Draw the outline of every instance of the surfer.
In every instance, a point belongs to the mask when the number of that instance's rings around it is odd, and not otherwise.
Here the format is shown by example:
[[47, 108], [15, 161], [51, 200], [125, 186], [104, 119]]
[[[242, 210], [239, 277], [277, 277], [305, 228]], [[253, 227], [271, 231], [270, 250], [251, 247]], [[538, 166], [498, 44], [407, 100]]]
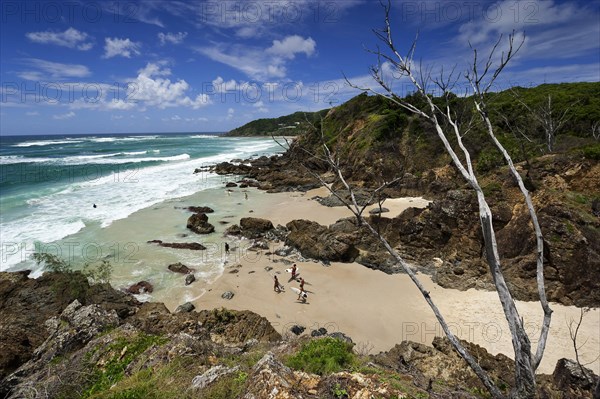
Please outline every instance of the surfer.
[[93, 207], [93, 208], [97, 208], [97, 206], [94, 202]]
[[301, 278], [300, 281], [300, 290], [303, 291], [304, 291], [304, 286], [305, 282], [303, 278]]
[[301, 288], [297, 299], [299, 301], [303, 301], [301, 302], [305, 303], [307, 299], [307, 293]]
[[230, 252], [230, 247], [228, 243], [226, 241], [225, 246], [225, 250], [226, 254], [229, 254]]
[[281, 287], [282, 287], [279, 282], [277, 277], [275, 274], [274, 279], [274, 291], [279, 293], [280, 291], [281, 293]]

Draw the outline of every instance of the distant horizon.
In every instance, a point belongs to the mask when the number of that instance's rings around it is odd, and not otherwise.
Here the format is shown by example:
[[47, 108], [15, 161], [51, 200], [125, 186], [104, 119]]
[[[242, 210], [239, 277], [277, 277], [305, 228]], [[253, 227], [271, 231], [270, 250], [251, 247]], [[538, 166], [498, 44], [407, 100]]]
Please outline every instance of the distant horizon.
[[50, 133], [28, 134], [5, 134], [0, 132], [0, 138], [20, 138], [25, 137], [48, 136], [97, 136], [120, 135], [124, 136], [129, 135], [135, 136], [136, 135], [159, 135], [182, 134], [218, 135], [227, 133], [229, 131], [214, 132], [216, 131], [194, 131], [184, 132], [181, 131], [177, 132], [122, 132], [88, 133]]

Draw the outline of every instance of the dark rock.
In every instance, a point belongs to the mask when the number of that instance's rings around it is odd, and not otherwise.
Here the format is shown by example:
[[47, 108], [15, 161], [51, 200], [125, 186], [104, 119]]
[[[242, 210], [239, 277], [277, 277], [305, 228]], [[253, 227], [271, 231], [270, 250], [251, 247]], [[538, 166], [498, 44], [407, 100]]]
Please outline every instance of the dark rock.
[[192, 273], [193, 269], [190, 268], [183, 264], [179, 262], [174, 264], [170, 264], [168, 267], [169, 270], [176, 273], [187, 274]]
[[225, 234], [226, 235], [236, 236], [240, 236], [242, 233], [241, 227], [236, 224], [234, 224], [226, 229]]
[[306, 220], [296, 220], [289, 222], [286, 226], [290, 232], [286, 238], [286, 245], [295, 247], [301, 252], [304, 257], [321, 260], [334, 261], [351, 262], [355, 260], [359, 253], [355, 247], [356, 237], [352, 234], [341, 233], [330, 229], [315, 222]]
[[322, 327], [316, 330], [312, 330], [311, 332], [311, 336], [314, 337], [324, 336], [327, 335], [327, 330], [324, 328]]
[[243, 183], [239, 185], [239, 188], [247, 188], [248, 186], [248, 184], [244, 183]]
[[147, 292], [152, 294], [153, 290], [153, 285], [150, 283], [146, 281], [141, 281], [137, 283], [132, 285], [126, 289], [126, 292], [133, 294], [142, 294]]
[[229, 182], [225, 184], [225, 187], [229, 188], [233, 187], [237, 187], [238, 185], [236, 183], [232, 182]]
[[187, 223], [187, 228], [188, 228], [198, 234], [208, 234], [214, 232], [214, 226], [208, 222], [208, 217], [203, 213], [195, 213], [188, 218]]
[[226, 291], [220, 296], [224, 299], [225, 299], [229, 300], [233, 298], [235, 294], [234, 293], [230, 291]]
[[380, 208], [375, 208], [370, 210], [369, 213], [370, 214], [378, 214], [385, 213], [389, 212], [389, 209], [384, 207]]
[[600, 198], [596, 198], [592, 201], [591, 205], [592, 213], [594, 216], [600, 217]]
[[249, 248], [250, 250], [255, 249], [260, 249], [267, 250], [269, 249], [269, 245], [266, 241], [258, 240], [256, 241], [254, 241]]
[[152, 241], [148, 241], [148, 243], [155, 243], [162, 247], [166, 247], [180, 249], [200, 250], [204, 250], [207, 248], [202, 245], [203, 244], [193, 242], [191, 243], [166, 243], [160, 240], [150, 240]]
[[576, 362], [569, 359], [561, 358], [557, 363], [554, 371], [552, 375], [553, 380], [556, 386], [564, 392], [571, 392], [580, 394], [584, 391], [592, 391], [598, 383], [598, 377], [593, 372], [593, 371], [584, 367], [585, 374], [581, 367]]
[[185, 284], [186, 286], [192, 284], [196, 279], [194, 275], [195, 274], [187, 274], [185, 278]]
[[293, 250], [293, 248], [288, 246], [284, 246], [284, 247], [276, 249], [274, 252], [274, 254], [282, 257], [288, 256]]
[[353, 342], [353, 340], [348, 336], [341, 332], [336, 332], [329, 334], [329, 336], [335, 339], [346, 342], [352, 344]]
[[196, 213], [200, 213], [204, 214], [208, 213], [212, 213], [215, 211], [211, 208], [206, 206], [189, 206], [187, 209], [191, 212]]
[[274, 229], [274, 227], [271, 221], [265, 219], [249, 217], [240, 219], [241, 234], [245, 237], [253, 239], [262, 237], [267, 231]]
[[305, 327], [299, 325], [295, 325], [291, 327], [290, 330], [293, 334], [298, 335], [302, 334], [305, 331]]
[[192, 312], [195, 308], [195, 307], [191, 302], [187, 302], [183, 304], [178, 306], [175, 311], [175, 313], [188, 313]]

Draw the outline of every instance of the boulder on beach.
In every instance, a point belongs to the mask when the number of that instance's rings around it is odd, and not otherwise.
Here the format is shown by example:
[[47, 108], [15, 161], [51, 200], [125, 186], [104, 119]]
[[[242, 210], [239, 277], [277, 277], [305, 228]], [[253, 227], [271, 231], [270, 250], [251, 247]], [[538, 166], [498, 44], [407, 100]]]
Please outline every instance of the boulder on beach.
[[185, 280], [185, 284], [186, 286], [192, 284], [196, 279], [194, 275], [195, 274], [187, 274]]
[[264, 219], [251, 217], [248, 217], [240, 219], [241, 234], [246, 237], [252, 239], [261, 237], [267, 232], [275, 228], [274, 227], [271, 221]]
[[160, 240], [150, 240], [152, 241], [148, 241], [148, 243], [153, 243], [157, 244], [162, 247], [174, 248], [179, 249], [202, 250], [203, 250], [207, 249], [202, 244], [194, 242], [188, 243], [166, 243]]
[[189, 313], [195, 310], [195, 306], [191, 303], [189, 302], [187, 302], [183, 304], [178, 306], [175, 311], [175, 313]]
[[146, 281], [141, 281], [132, 285], [126, 289], [126, 292], [133, 294], [153, 293], [153, 285], [150, 283]]
[[179, 262], [172, 264], [168, 265], [168, 269], [173, 272], [178, 273], [184, 274], [188, 274], [193, 272], [193, 269], [190, 268], [180, 262]]
[[232, 182], [229, 182], [225, 184], [225, 187], [229, 188], [233, 187], [237, 187], [238, 185], [236, 183]]
[[226, 291], [220, 296], [224, 299], [225, 299], [229, 300], [233, 298], [235, 294], [234, 293], [230, 291]]
[[187, 223], [187, 228], [198, 234], [208, 234], [214, 232], [214, 226], [208, 222], [208, 216], [203, 213], [195, 213], [188, 218]]
[[215, 211], [211, 208], [206, 206], [190, 206], [186, 208], [188, 209], [187, 210], [194, 213], [204, 213], [204, 214], [208, 213], [212, 213]]
[[287, 237], [285, 244], [296, 248], [301, 252], [304, 257], [320, 260], [329, 261], [353, 262], [359, 254], [358, 249], [354, 246], [356, 239], [352, 234], [336, 231], [312, 221], [306, 220], [293, 220], [286, 225], [290, 232]]

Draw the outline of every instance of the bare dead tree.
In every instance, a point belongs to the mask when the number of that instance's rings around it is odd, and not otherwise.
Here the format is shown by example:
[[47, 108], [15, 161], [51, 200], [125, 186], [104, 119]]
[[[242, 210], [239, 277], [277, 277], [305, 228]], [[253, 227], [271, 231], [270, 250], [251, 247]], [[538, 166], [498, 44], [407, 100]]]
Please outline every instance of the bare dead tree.
[[594, 121], [591, 126], [592, 137], [597, 141], [599, 141], [600, 139], [600, 121]]
[[[381, 30], [373, 30], [377, 37], [385, 46], [387, 53], [378, 48], [372, 52], [377, 56], [378, 63], [371, 67], [371, 75], [384, 92], [354, 85], [346, 79], [352, 87], [384, 97], [406, 110], [432, 123], [446, 150], [460, 174], [476, 193], [479, 209], [479, 217], [483, 234], [486, 259], [511, 333], [515, 362], [515, 386], [509, 396], [516, 398], [536, 398], [535, 372], [542, 359], [547, 339], [552, 313], [545, 294], [543, 266], [543, 237], [531, 197], [509, 154], [496, 137], [487, 107], [487, 95], [500, 74], [522, 46], [524, 40], [515, 44], [515, 32], [508, 36], [508, 49], [502, 52], [499, 61], [495, 60], [502, 37], [496, 42], [484, 63], [480, 65], [477, 49], [473, 48], [473, 63], [463, 76], [470, 85], [474, 93], [472, 97], [474, 107], [485, 127], [489, 139], [501, 153], [518, 185], [528, 209], [536, 240], [536, 275], [539, 298], [544, 314], [537, 348], [533, 354], [530, 340], [504, 277], [492, 220], [492, 213], [474, 170], [471, 155], [463, 140], [466, 132], [450, 105], [448, 98], [460, 77], [454, 69], [446, 76], [442, 70], [438, 78], [431, 78], [432, 69], [413, 63], [417, 39], [414, 40], [406, 55], [401, 55], [394, 43], [389, 15], [390, 1], [385, 6], [385, 27]], [[500, 398], [505, 397], [478, 364], [450, 331], [439, 311], [410, 269], [392, 247], [367, 223], [362, 222], [383, 242], [386, 248], [411, 277], [432, 309], [449, 340], [481, 380], [493, 397]], [[392, 85], [384, 74], [383, 61], [394, 70], [394, 79], [407, 79], [425, 101], [426, 106], [422, 109], [406, 101], [394, 92]], [[341, 172], [339, 164], [325, 145], [325, 153], [342, 184], [350, 192], [354, 209], [358, 211], [352, 191]], [[429, 85], [436, 85], [444, 95], [446, 105], [438, 105], [428, 93]], [[552, 132], [556, 132], [565, 120], [566, 111], [559, 119], [562, 123], [552, 125]], [[451, 139], [455, 140], [458, 152], [451, 143]], [[359, 212], [355, 212], [356, 218], [363, 218]]]
[[561, 112], [555, 109], [551, 95], [549, 95], [538, 105], [534, 107], [530, 106], [517, 95], [516, 92], [513, 92], [515, 99], [524, 107], [525, 107], [534, 120], [538, 122], [544, 132], [546, 144], [548, 152], [552, 152], [556, 141], [556, 137], [559, 131], [570, 118], [569, 111], [575, 104], [574, 102]]
[[[595, 362], [598, 358], [598, 357], [587, 363], [583, 364], [580, 359], [579, 350], [585, 346], [587, 342], [587, 340], [580, 344], [578, 342], [578, 334], [584, 317], [587, 312], [589, 312], [590, 308], [581, 308], [579, 318], [577, 321], [570, 319], [568, 323], [569, 334], [572, 342], [575, 355], [575, 359], [584, 377], [592, 382], [593, 380], [585, 367], [587, 365]], [[600, 386], [600, 380], [599, 383]]]

